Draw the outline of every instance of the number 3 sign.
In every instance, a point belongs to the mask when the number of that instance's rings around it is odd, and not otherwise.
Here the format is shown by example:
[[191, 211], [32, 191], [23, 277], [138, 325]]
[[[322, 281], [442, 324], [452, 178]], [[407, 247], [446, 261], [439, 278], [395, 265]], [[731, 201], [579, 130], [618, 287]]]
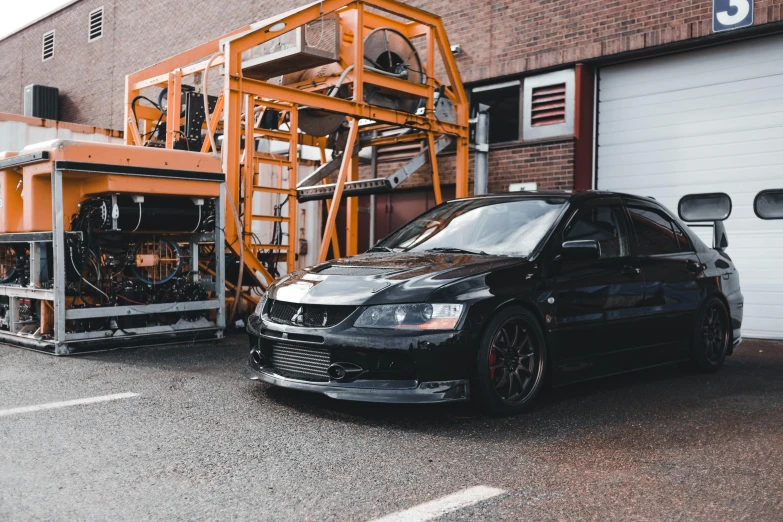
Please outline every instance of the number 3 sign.
[[713, 31], [718, 32], [746, 27], [753, 24], [753, 0], [713, 0]]

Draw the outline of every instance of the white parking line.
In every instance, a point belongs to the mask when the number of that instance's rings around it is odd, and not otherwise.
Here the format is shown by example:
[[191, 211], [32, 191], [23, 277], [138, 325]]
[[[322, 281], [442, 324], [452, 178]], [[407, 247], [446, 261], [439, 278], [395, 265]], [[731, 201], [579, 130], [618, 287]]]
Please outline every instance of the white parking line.
[[134, 397], [140, 394], [128, 392], [110, 395], [50, 403], [0, 410], [0, 417], [12, 415], [73, 406], [97, 403]]
[[449, 513], [475, 504], [506, 492], [503, 490], [486, 486], [475, 486], [405, 510], [394, 513], [375, 519], [370, 522], [422, 522], [434, 519]]

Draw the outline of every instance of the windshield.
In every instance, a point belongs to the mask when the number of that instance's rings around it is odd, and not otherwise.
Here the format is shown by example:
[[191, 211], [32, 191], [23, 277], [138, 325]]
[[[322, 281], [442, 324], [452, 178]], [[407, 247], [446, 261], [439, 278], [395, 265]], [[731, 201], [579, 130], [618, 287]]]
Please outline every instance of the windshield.
[[378, 244], [374, 249], [400, 251], [462, 251], [473, 253], [526, 257], [531, 253], [553, 225], [560, 212], [566, 203], [566, 198], [529, 198], [513, 200], [496, 198], [454, 201], [433, 209], [407, 224]]

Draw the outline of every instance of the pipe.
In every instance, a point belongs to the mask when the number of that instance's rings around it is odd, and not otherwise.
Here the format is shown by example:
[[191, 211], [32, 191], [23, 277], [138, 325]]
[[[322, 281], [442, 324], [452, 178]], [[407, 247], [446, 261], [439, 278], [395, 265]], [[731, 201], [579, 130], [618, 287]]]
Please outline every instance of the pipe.
[[[235, 316], [241, 296], [242, 284], [244, 272], [244, 233], [241, 221], [235, 204], [232, 197], [229, 195], [228, 200], [233, 213], [237, 229], [239, 248], [239, 271], [238, 280], [235, 289], [235, 297], [231, 312], [228, 319], [227, 324], [231, 324]], [[216, 255], [218, 254], [216, 244]]]
[[[371, 193], [370, 197], [369, 220], [369, 248], [373, 247], [375, 244], [375, 233], [376, 211], [376, 195]], [[377, 168], [378, 154], [376, 146], [371, 146], [371, 179], [377, 178]], [[375, 139], [378, 135], [377, 131], [373, 131], [372, 136]]]
[[476, 152], [475, 165], [474, 190], [474, 195], [482, 195], [487, 194], [488, 186], [488, 170], [489, 118], [489, 106], [484, 104], [478, 104], [478, 109], [476, 129], [475, 148]]

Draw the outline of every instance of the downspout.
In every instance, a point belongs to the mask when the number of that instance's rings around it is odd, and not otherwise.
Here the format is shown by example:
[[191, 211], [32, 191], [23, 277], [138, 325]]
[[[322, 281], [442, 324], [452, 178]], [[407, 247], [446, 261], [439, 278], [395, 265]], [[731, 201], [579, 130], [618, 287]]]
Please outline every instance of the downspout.
[[484, 104], [478, 104], [478, 109], [476, 125], [475, 146], [475, 162], [474, 195], [482, 195], [487, 194], [488, 188], [488, 180], [489, 126], [489, 106]]
[[[372, 248], [375, 244], [375, 231], [376, 209], [376, 194], [370, 194], [369, 221], [369, 247]], [[377, 165], [378, 155], [376, 146], [371, 146], [371, 179], [377, 178]], [[377, 137], [377, 131], [373, 131], [373, 138]]]

